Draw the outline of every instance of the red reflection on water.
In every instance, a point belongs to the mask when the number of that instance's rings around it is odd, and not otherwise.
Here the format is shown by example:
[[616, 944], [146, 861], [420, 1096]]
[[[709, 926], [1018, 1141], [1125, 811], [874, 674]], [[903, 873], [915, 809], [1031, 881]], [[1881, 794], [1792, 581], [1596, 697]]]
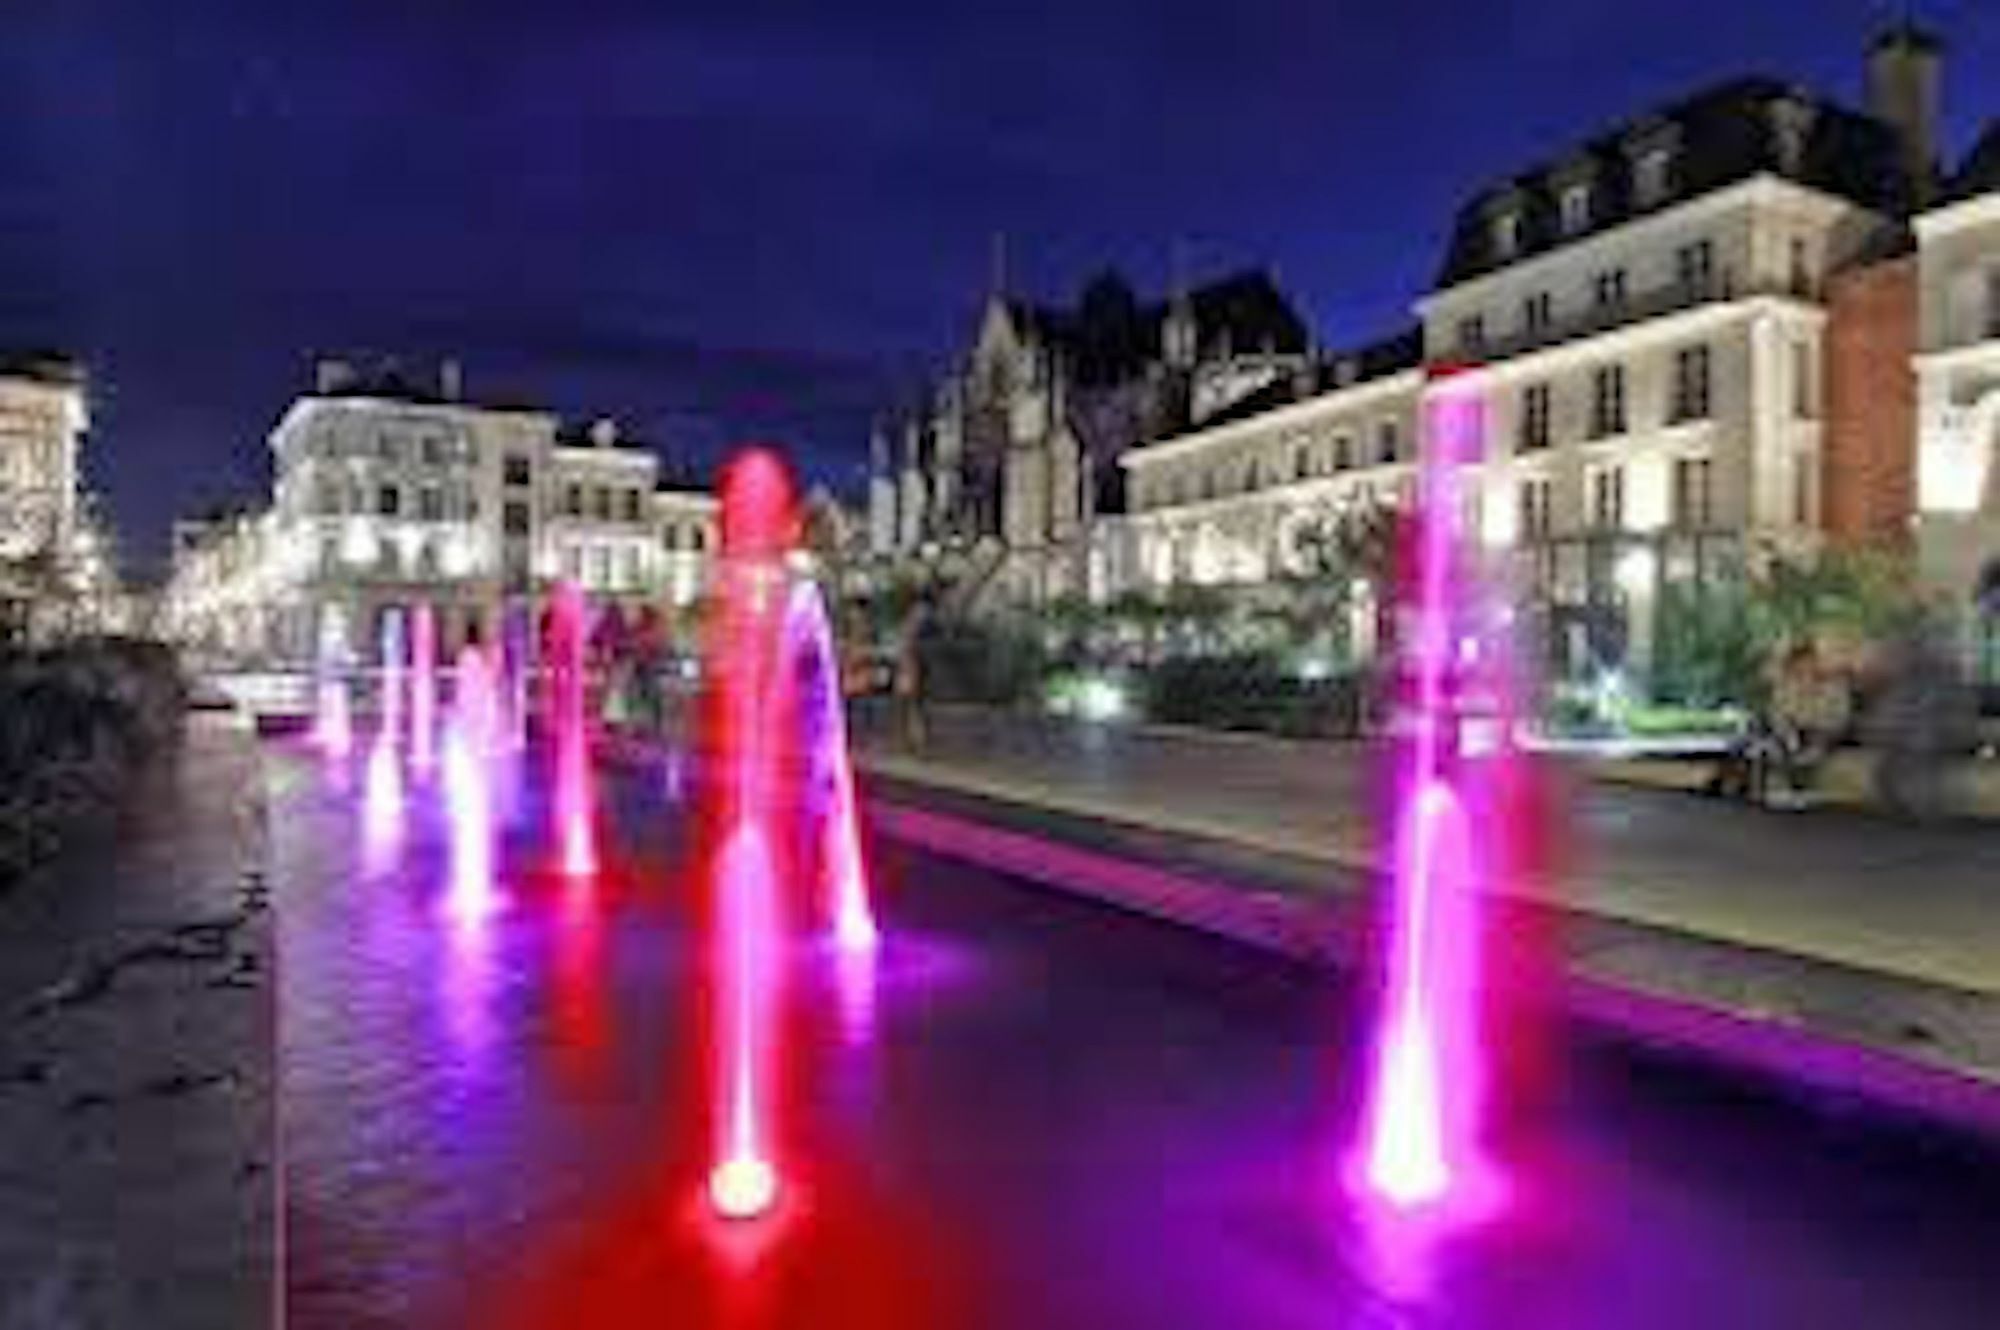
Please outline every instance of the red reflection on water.
[[553, 1000], [558, 1072], [572, 1093], [598, 1095], [608, 1087], [612, 1072], [602, 898], [595, 893], [564, 891], [557, 907]]

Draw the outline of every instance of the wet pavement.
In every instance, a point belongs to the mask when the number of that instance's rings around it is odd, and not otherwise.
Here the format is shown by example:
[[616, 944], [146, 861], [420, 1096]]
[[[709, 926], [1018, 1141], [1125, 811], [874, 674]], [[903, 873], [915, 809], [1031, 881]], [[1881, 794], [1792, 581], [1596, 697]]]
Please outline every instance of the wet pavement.
[[177, 760], [146, 774], [130, 814], [0, 894], [0, 1330], [146, 1326], [167, 1330], [231, 1330], [272, 1324], [276, 1249], [272, 1114], [274, 1057], [261, 755], [248, 733], [211, 727], [198, 717]]
[[332, 776], [295, 751], [272, 749], [274, 877], [280, 885], [288, 1308], [292, 1326], [1392, 1326], [1985, 1326], [2000, 1298], [2000, 1159], [1946, 1133], [1768, 1096], [1695, 1067], [1601, 1043], [1567, 1051], [1548, 1130], [1519, 1145], [1498, 1217], [1454, 1239], [1381, 1228], [1344, 1197], [1338, 1165], [1361, 1041], [1351, 996], [1325, 971], [888, 845], [875, 865], [887, 945], [874, 963], [847, 964], [803, 934], [787, 953], [776, 1127], [787, 1197], [773, 1218], [744, 1228], [709, 1220], [699, 1202], [706, 1157], [707, 977], [697, 942], [700, 893], [681, 800], [696, 786], [687, 773], [650, 768], [608, 780], [606, 870], [592, 883], [555, 877], [531, 800], [475, 908], [455, 871], [436, 792], [417, 783], [395, 825], [366, 818], [358, 766]]

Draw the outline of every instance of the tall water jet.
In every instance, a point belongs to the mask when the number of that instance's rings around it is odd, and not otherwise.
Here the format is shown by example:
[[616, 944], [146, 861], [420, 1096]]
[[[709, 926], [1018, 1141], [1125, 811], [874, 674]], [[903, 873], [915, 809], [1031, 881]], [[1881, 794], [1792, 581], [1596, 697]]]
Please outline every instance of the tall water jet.
[[380, 659], [376, 732], [368, 761], [364, 798], [364, 848], [372, 865], [384, 863], [394, 840], [402, 799], [402, 778], [399, 748], [402, 724], [404, 681], [404, 645], [401, 615], [391, 612], [383, 614], [380, 624]]
[[410, 633], [410, 718], [411, 734], [410, 753], [412, 765], [420, 771], [428, 771], [436, 765], [437, 683], [436, 659], [437, 653], [435, 610], [427, 603], [419, 602], [412, 611]]
[[564, 581], [556, 586], [549, 609], [550, 738], [555, 769], [553, 806], [562, 872], [573, 877], [586, 877], [596, 872], [598, 857], [595, 839], [585, 692], [585, 608], [582, 593], [574, 582]]
[[1415, 547], [1403, 576], [1407, 627], [1400, 644], [1407, 743], [1399, 785], [1391, 900], [1373, 1066], [1357, 1162], [1362, 1188], [1398, 1212], [1429, 1211], [1478, 1201], [1489, 1178], [1481, 1153], [1486, 1074], [1481, 1043], [1478, 897], [1484, 865], [1470, 837], [1468, 781], [1478, 779], [1479, 764], [1462, 761], [1466, 734], [1461, 722], [1469, 672], [1460, 657], [1468, 641], [1477, 656], [1470, 586], [1459, 533], [1461, 469], [1481, 460], [1483, 401], [1474, 387], [1436, 382], [1427, 405]]
[[457, 918], [486, 914], [493, 906], [493, 819], [488, 764], [493, 744], [492, 686], [483, 652], [469, 644], [460, 651], [455, 672], [456, 686], [445, 742], [445, 784], [452, 863], [449, 908]]
[[719, 793], [720, 848], [714, 860], [717, 1088], [715, 1161], [707, 1183], [711, 1204], [724, 1218], [749, 1220], [775, 1204], [780, 1187], [767, 1124], [775, 1059], [777, 897], [771, 821], [771, 696], [776, 690], [776, 650], [785, 612], [786, 556], [795, 524], [791, 481], [782, 463], [768, 451], [750, 450], [731, 460], [721, 480], [721, 560], [707, 676], [715, 685], [716, 756], [728, 778]]
[[829, 911], [838, 945], [848, 950], [868, 950], [879, 942], [861, 846], [839, 668], [823, 593], [817, 584], [803, 579], [794, 585], [784, 625], [784, 653], [788, 664], [803, 657], [811, 666], [815, 685], [796, 708], [804, 732], [806, 771], [813, 787], [825, 789], [825, 805], [819, 812], [821, 870], [826, 876]]

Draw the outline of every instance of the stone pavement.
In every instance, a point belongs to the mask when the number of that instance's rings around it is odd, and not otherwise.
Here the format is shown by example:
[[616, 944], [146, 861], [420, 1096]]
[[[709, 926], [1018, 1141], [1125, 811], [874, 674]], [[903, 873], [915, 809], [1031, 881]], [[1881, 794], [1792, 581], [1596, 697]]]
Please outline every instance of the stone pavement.
[[[1813, 1031], [2000, 1083], [2000, 830], [1976, 823], [1920, 828], [1845, 810], [1780, 813], [1579, 779], [1574, 769], [1556, 769], [1571, 838], [1559, 879], [1530, 884], [1534, 902], [1560, 908], [1572, 972], [1637, 992], [1667, 995]], [[1254, 892], [1324, 900], [1331, 910], [1356, 897], [1369, 878], [1375, 839], [1367, 814], [1367, 759], [1359, 747], [1191, 732], [1105, 728], [962, 708], [939, 709], [925, 752], [909, 753], [891, 739], [882, 713], [863, 707], [856, 716], [856, 748], [876, 802], [934, 809], [1117, 855], [1250, 885]]]
[[[1558, 881], [1533, 884], [1540, 898], [1600, 916], [1986, 993], [2000, 995], [2000, 828], [1974, 823], [1919, 827], [1845, 809], [1784, 813], [1581, 780], [1574, 768], [1555, 768], [1569, 815], [1568, 869]], [[1238, 735], [1122, 729], [948, 707], [934, 716], [932, 742], [920, 756], [891, 744], [879, 719], [865, 712], [856, 730], [867, 766], [885, 775], [1356, 867], [1371, 864], [1375, 838], [1367, 814], [1367, 759], [1357, 745], [1302, 743]]]
[[198, 720], [176, 764], [147, 774], [144, 795], [112, 834], [63, 854], [0, 895], [0, 1310], [0, 1329], [136, 1325], [214, 1330], [273, 1324], [275, 1232], [272, 1075], [274, 1046], [262, 791], [253, 737], [213, 727]]

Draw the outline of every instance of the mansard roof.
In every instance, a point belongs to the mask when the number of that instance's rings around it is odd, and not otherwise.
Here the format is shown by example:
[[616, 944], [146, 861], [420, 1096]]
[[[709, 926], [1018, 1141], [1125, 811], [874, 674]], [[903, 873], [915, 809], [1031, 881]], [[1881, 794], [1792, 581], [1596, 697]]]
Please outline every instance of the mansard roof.
[[[1885, 123], [1772, 78], [1751, 75], [1716, 84], [1650, 114], [1616, 126], [1527, 171], [1488, 183], [1461, 207], [1438, 281], [1441, 288], [1493, 271], [1522, 258], [1555, 249], [1648, 212], [1664, 209], [1764, 173], [1780, 174], [1895, 218], [1907, 214], [1911, 192], [1899, 152], [1897, 132]], [[1633, 156], [1654, 141], [1671, 146], [1668, 189], [1650, 204], [1634, 197]], [[1561, 228], [1560, 186], [1581, 177], [1592, 184], [1592, 208], [1588, 225], [1572, 235]], [[1798, 157], [1791, 170], [1784, 170], [1780, 128], [1786, 102], [1799, 106], [1804, 129]], [[1518, 209], [1520, 238], [1512, 256], [1498, 252], [1491, 222], [1497, 210]]]

